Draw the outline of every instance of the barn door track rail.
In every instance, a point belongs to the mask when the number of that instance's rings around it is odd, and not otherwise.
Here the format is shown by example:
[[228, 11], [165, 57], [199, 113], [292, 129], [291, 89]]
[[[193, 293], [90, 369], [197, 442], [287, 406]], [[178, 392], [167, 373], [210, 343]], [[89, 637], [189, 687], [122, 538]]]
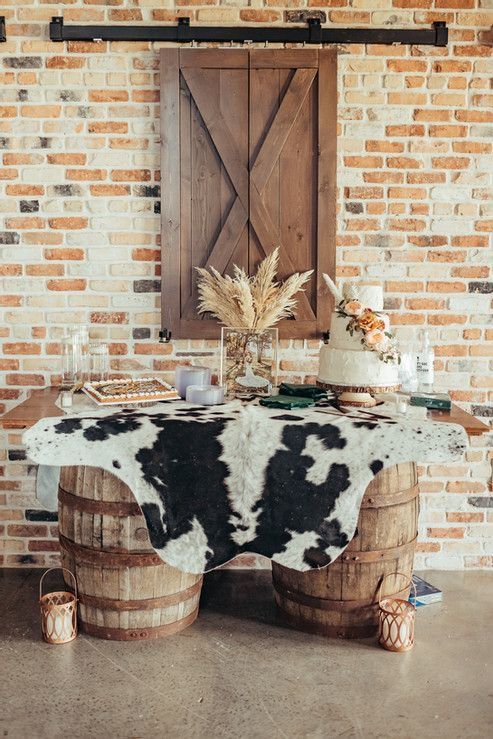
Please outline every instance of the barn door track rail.
[[0, 16], [0, 42], [6, 42], [7, 39], [6, 36], [5, 16]]
[[72, 41], [144, 41], [153, 42], [165, 41], [179, 43], [206, 42], [245, 43], [295, 43], [318, 44], [397, 44], [447, 46], [448, 30], [445, 22], [434, 22], [431, 28], [408, 28], [404, 29], [384, 28], [349, 28], [323, 27], [319, 19], [309, 18], [306, 27], [192, 26], [188, 17], [179, 18], [177, 25], [168, 26], [92, 25], [65, 25], [62, 17], [53, 17], [50, 23], [50, 40], [55, 42]]

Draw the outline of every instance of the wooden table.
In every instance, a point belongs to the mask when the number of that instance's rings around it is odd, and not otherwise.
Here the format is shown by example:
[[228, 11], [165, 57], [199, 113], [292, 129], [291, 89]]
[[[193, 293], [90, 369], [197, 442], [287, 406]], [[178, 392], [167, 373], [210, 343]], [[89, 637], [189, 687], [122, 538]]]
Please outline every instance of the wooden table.
[[[7, 429], [24, 429], [30, 427], [43, 418], [64, 416], [64, 412], [54, 404], [60, 392], [59, 388], [49, 387], [41, 390], [34, 390], [28, 398], [3, 415], [0, 419], [0, 427]], [[430, 410], [427, 414], [429, 419], [440, 422], [455, 423], [462, 426], [470, 437], [482, 435], [490, 430], [490, 427], [453, 403], [451, 411]]]

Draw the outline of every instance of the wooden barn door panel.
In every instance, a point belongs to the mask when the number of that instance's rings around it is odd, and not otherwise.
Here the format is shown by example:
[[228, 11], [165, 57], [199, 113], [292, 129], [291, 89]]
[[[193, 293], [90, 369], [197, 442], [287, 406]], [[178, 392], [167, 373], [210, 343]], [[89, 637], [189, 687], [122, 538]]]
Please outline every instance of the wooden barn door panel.
[[[170, 329], [175, 337], [207, 338], [218, 336], [217, 321], [197, 315], [197, 286], [195, 266], [213, 266], [223, 273], [231, 270], [234, 262], [248, 269], [248, 126], [248, 52], [243, 50], [229, 50], [218, 55], [214, 50], [171, 49], [162, 51], [161, 72], [164, 78], [161, 126], [162, 130], [162, 175], [164, 186], [174, 188], [180, 194], [172, 202], [162, 197], [162, 221], [163, 283], [162, 314], [163, 326]], [[175, 105], [170, 104], [174, 95]]]
[[[162, 119], [163, 325], [177, 337], [216, 337], [220, 333], [216, 322], [196, 315], [197, 295], [195, 265], [212, 266], [224, 273], [230, 271], [234, 262], [253, 272], [259, 261], [280, 245], [280, 277], [314, 267], [316, 273], [300, 297], [297, 319], [281, 322], [281, 337], [314, 337], [327, 329], [330, 305], [322, 285], [321, 271], [334, 275], [335, 183], [335, 56], [333, 50], [169, 50], [162, 51]], [[163, 192], [174, 183], [180, 183], [179, 194]]]

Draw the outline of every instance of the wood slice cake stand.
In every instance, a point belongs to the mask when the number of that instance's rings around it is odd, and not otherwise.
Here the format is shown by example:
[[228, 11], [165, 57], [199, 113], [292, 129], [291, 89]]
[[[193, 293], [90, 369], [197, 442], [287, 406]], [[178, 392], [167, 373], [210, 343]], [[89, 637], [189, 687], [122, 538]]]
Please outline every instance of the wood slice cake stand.
[[355, 535], [343, 553], [331, 564], [323, 568], [302, 572], [271, 562], [275, 599], [285, 621], [297, 628], [331, 637], [348, 638], [359, 638], [375, 636], [378, 626], [378, 591], [384, 576], [389, 574], [382, 587], [385, 596], [408, 598], [409, 588], [402, 592], [402, 579], [391, 575], [400, 572], [411, 578], [416, 541], [419, 509], [417, 471], [415, 463], [403, 463], [383, 470], [377, 474], [366, 490], [362, 503]]
[[197, 617], [203, 576], [185, 573], [164, 563], [151, 546], [144, 516], [129, 488], [111, 473], [91, 467], [62, 467], [59, 491], [59, 536], [63, 566], [76, 574], [79, 595], [79, 624], [84, 632], [97, 637], [113, 640], [138, 640], [158, 638], [179, 632], [194, 622]]
[[338, 400], [341, 405], [345, 405], [359, 407], [373, 407], [379, 404], [374, 396], [375, 393], [380, 394], [396, 392], [401, 388], [400, 384], [381, 386], [367, 386], [345, 385], [325, 383], [317, 379], [317, 386], [327, 390], [331, 390], [338, 396]]

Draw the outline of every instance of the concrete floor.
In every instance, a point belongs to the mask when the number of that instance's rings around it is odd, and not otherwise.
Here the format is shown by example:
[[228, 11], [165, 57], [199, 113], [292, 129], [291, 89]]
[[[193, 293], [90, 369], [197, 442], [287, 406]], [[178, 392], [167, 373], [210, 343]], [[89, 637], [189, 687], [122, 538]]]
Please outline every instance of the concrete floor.
[[180, 635], [154, 642], [124, 643], [102, 641], [82, 635], [68, 646], [49, 646], [40, 640], [37, 601], [38, 570], [0, 570], [0, 736], [18, 739], [79, 739], [215, 738], [268, 739], [282, 737], [316, 739], [351, 737], [390, 739], [409, 737], [485, 738], [493, 736], [493, 686], [491, 624], [493, 613], [493, 577], [486, 573], [427, 572], [426, 577], [444, 589], [444, 602], [418, 609], [416, 643], [413, 651], [401, 655], [385, 652], [372, 640], [349, 642], [330, 640], [284, 628], [275, 614], [269, 572], [218, 572], [208, 576], [199, 621]]

